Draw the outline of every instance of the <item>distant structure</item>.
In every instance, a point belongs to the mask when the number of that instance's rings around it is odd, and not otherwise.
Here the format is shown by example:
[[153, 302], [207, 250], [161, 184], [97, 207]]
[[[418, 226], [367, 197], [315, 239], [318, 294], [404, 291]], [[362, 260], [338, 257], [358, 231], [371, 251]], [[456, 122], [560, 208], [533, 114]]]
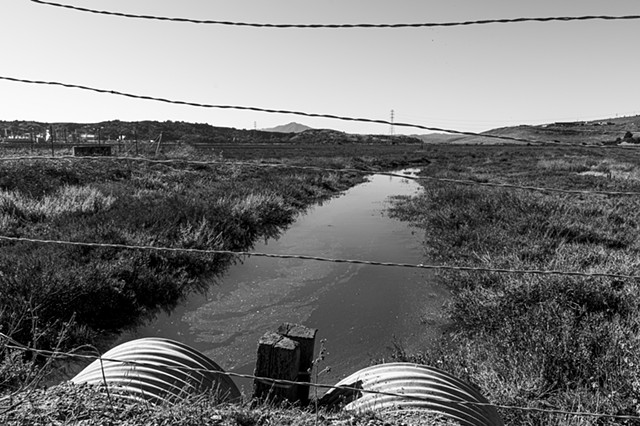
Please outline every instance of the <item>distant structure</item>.
[[394, 111], [392, 108], [390, 115], [390, 136], [394, 136]]
[[586, 125], [586, 122], [582, 121], [574, 121], [572, 122], [557, 122], [553, 123], [554, 126], [563, 127], [583, 126]]

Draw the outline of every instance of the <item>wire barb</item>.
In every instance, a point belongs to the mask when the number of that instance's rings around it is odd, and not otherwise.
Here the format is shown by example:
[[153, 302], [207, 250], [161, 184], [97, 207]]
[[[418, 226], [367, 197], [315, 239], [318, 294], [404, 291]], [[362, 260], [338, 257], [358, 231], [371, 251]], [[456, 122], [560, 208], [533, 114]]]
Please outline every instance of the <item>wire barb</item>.
[[335, 24], [283, 24], [239, 22], [219, 20], [205, 20], [185, 18], [135, 14], [94, 9], [40, 0], [30, 0], [34, 3], [88, 13], [128, 18], [163, 21], [186, 23], [259, 28], [274, 28], [287, 29], [291, 28], [306, 29], [345, 29], [364, 28], [368, 29], [383, 28], [389, 29], [410, 28], [424, 28], [470, 26], [475, 25], [522, 23], [529, 22], [563, 22], [601, 20], [609, 21], [616, 20], [635, 20], [640, 19], [640, 15], [624, 15], [620, 16], [604, 15], [535, 17], [526, 17], [445, 22], [399, 23], [357, 23]]

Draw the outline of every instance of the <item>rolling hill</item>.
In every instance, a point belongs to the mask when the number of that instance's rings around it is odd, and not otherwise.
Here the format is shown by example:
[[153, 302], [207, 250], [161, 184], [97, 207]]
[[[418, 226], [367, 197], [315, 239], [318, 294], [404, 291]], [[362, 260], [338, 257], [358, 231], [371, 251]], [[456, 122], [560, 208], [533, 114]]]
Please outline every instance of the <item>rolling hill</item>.
[[[540, 125], [522, 125], [493, 129], [482, 134], [487, 134], [519, 138], [542, 142], [557, 142], [573, 144], [596, 145], [624, 143], [640, 143], [640, 116], [625, 117], [604, 119], [590, 121], [558, 122]], [[468, 144], [518, 143], [479, 136], [452, 136], [447, 143]]]

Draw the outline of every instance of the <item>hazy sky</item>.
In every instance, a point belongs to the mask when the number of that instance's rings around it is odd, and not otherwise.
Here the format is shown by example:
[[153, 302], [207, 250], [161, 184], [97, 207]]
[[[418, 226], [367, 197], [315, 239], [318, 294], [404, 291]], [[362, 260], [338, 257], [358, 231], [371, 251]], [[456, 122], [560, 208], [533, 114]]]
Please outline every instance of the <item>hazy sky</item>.
[[[1, 0], [0, 13], [1, 76], [57, 81], [152, 96], [204, 103], [263, 107], [388, 120], [393, 108], [396, 121], [469, 131], [481, 131], [500, 126], [640, 114], [640, 20], [504, 24], [443, 28], [393, 29], [262, 29], [154, 21], [96, 15], [36, 4], [27, 0]], [[181, 0], [56, 0], [67, 4], [131, 13], [206, 19], [272, 23], [413, 23], [541, 16], [606, 14], [611, 15], [640, 14], [639, 0]], [[58, 87], [37, 86], [0, 80], [0, 120], [25, 120], [91, 122], [114, 119], [129, 121], [146, 119], [200, 122], [239, 128], [264, 128], [295, 121], [314, 127], [365, 133], [389, 133], [389, 126], [354, 123], [252, 112], [206, 109], [125, 98]], [[396, 133], [423, 133], [416, 130], [395, 128]]]

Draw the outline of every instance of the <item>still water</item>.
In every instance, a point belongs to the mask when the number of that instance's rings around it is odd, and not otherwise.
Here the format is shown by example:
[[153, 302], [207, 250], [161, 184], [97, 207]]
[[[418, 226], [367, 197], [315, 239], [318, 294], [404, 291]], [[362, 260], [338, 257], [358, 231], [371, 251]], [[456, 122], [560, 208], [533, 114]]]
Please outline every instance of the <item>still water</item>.
[[[139, 337], [158, 336], [181, 341], [203, 352], [226, 370], [253, 374], [258, 339], [267, 331], [275, 331], [282, 322], [292, 322], [318, 329], [317, 352], [321, 338], [328, 353], [319, 369], [330, 367], [331, 371], [319, 377], [319, 382], [332, 383], [378, 360], [388, 358], [395, 341], [410, 353], [428, 346], [444, 324], [440, 311], [448, 293], [435, 283], [431, 271], [420, 269], [322, 262], [309, 260], [250, 257], [230, 268], [217, 285], [213, 286], [207, 295], [193, 295], [171, 314], [160, 315], [151, 324], [123, 334], [117, 343]], [[282, 254], [300, 254], [323, 257], [417, 264], [424, 261], [422, 246], [423, 234], [407, 224], [388, 217], [385, 213], [391, 195], [414, 195], [421, 187], [411, 180], [374, 174], [367, 182], [354, 187], [338, 197], [310, 209], [278, 238], [257, 244], [253, 251]], [[238, 381], [245, 392], [249, 391], [249, 381]], [[402, 173], [415, 173], [413, 169]]]

